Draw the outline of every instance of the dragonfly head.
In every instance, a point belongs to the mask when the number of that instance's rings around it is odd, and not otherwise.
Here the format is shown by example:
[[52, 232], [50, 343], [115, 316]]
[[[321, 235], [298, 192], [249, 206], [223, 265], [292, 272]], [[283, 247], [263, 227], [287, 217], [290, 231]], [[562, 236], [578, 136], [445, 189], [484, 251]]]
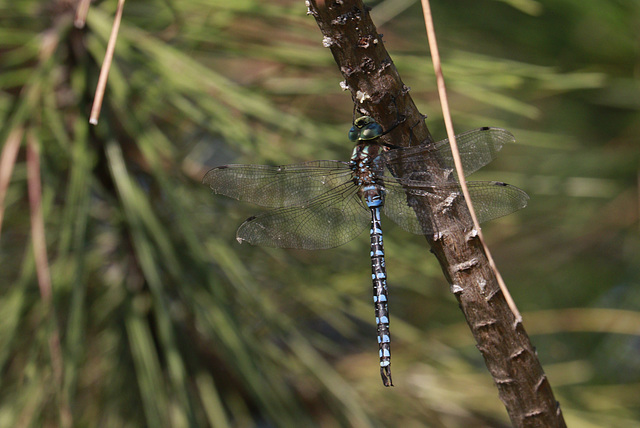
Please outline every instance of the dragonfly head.
[[368, 116], [363, 116], [356, 119], [348, 134], [350, 140], [354, 142], [359, 141], [373, 140], [384, 134], [381, 126], [372, 118]]

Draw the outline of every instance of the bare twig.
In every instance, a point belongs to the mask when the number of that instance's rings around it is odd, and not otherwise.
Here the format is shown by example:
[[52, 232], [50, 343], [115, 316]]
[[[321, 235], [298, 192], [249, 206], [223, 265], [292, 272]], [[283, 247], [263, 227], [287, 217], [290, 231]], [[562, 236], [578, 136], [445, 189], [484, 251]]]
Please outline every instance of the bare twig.
[[449, 107], [448, 100], [434, 26], [430, 8], [429, 0], [422, 0], [422, 5], [428, 40], [432, 58], [443, 116], [459, 182], [475, 228], [478, 234], [478, 238], [484, 249], [485, 254], [508, 304], [517, 322], [521, 322], [522, 318], [494, 261], [484, 239], [481, 228], [474, 209], [466, 182], [461, 160], [457, 144], [451, 115]]
[[85, 25], [88, 12], [91, 0], [80, 0], [77, 7], [75, 16], [74, 21], [74, 26], [77, 28], [83, 28]]
[[118, 5], [114, 19], [112, 30], [107, 47], [97, 86], [93, 104], [89, 121], [92, 125], [97, 125], [106, 86], [108, 76], [115, 48], [125, 0], [119, 0]]
[[[49, 349], [55, 383], [53, 388], [60, 388], [63, 384], [63, 361], [61, 349], [59, 328], [54, 313], [52, 294], [52, 285], [47, 254], [44, 221], [42, 209], [42, 193], [40, 171], [40, 165], [39, 146], [35, 136], [30, 131], [27, 135], [27, 171], [28, 191], [30, 207], [31, 229], [35, 263], [39, 289], [43, 304], [45, 318], [50, 326]], [[70, 410], [64, 399], [63, 394], [58, 394], [59, 400], [59, 408], [62, 426], [67, 427], [72, 425], [72, 419]]]
[[17, 127], [9, 135], [4, 145], [0, 158], [0, 231], [1, 233], [5, 207], [4, 202], [14, 166], [20, 144], [25, 130], [21, 127]]
[[[445, 124], [460, 185], [477, 233], [477, 237], [483, 249], [489, 264], [514, 317], [514, 327], [522, 323], [522, 318], [516, 306], [484, 240], [482, 232], [469, 193], [455, 137], [441, 64], [437, 42], [429, 0], [422, 0], [422, 5], [427, 33], [437, 84]], [[517, 426], [564, 426], [564, 421], [558, 405], [555, 409], [536, 408], [535, 413], [526, 414], [524, 408], [511, 407], [505, 402], [513, 423]], [[540, 366], [538, 371], [543, 372]], [[547, 392], [552, 393], [549, 387]], [[546, 381], [546, 377], [540, 378]]]
[[41, 297], [47, 304], [51, 303], [51, 285], [48, 261], [47, 260], [44, 222], [41, 203], [42, 201], [42, 192], [40, 178], [40, 168], [38, 144], [33, 134], [29, 133], [27, 137], [27, 170], [28, 188], [31, 216], [31, 228], [36, 264], [36, 270]]

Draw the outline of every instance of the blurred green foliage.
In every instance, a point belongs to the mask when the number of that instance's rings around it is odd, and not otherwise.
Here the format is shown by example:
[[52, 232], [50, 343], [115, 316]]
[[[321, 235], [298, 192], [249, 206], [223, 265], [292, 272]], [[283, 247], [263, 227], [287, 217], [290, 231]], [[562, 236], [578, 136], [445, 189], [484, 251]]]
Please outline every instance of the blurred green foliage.
[[[344, 426], [505, 427], [509, 423], [488, 373], [424, 238], [408, 235], [387, 221], [385, 227], [390, 280], [395, 389], [379, 385], [366, 235], [334, 250], [311, 252], [240, 246], [234, 240], [235, 227], [258, 209], [212, 195], [199, 181], [208, 167], [232, 162], [281, 164], [317, 159], [347, 159], [351, 150], [346, 135], [353, 114], [350, 96], [339, 89], [341, 77], [303, 0], [127, 2], [98, 127], [88, 125], [89, 112], [114, 13], [115, 1], [92, 4], [85, 29], [74, 29], [71, 1], [0, 0], [0, 141], [4, 144], [12, 131], [23, 128], [39, 141], [46, 237], [56, 325], [60, 332], [64, 378], [56, 383], [50, 352], [52, 330], [38, 289], [31, 240], [24, 147], [20, 150], [5, 200], [0, 252], [0, 426], [55, 426], [69, 423], [59, 409], [69, 407], [72, 424], [80, 426], [275, 426]], [[484, 226], [489, 245], [520, 309], [570, 427], [637, 427], [640, 414], [638, 183], [640, 119], [640, 5], [637, 1], [591, 2], [572, 0], [462, 0], [432, 4], [457, 132], [479, 126], [504, 126], [519, 140], [476, 177], [509, 182], [526, 190], [533, 197], [527, 210]], [[437, 139], [444, 137], [420, 10], [416, 1], [387, 1], [371, 4], [386, 46]]]

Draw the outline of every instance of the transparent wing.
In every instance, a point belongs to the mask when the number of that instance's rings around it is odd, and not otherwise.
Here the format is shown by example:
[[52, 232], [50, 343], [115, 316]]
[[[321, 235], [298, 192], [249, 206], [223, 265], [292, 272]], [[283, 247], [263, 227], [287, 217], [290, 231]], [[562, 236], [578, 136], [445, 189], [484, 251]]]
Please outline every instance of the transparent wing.
[[[456, 140], [459, 150], [465, 175], [467, 176], [489, 163], [497, 157], [497, 152], [507, 143], [515, 143], [515, 137], [508, 131], [504, 129], [492, 127], [485, 127], [465, 132], [456, 136]], [[447, 167], [454, 168], [454, 163], [448, 138], [435, 143], [438, 154], [444, 161]]]
[[366, 228], [370, 221], [369, 209], [365, 207], [358, 194], [358, 188], [352, 181], [341, 185], [299, 206], [285, 207], [269, 211], [246, 220], [239, 228], [237, 232], [237, 238], [240, 242], [245, 241], [255, 245], [260, 245], [285, 248], [312, 249], [323, 249], [336, 247], [350, 241]]
[[[431, 186], [418, 182], [407, 182], [403, 188], [398, 182], [389, 182], [385, 184], [386, 194], [384, 208], [385, 214], [404, 229], [409, 232], [417, 234], [430, 234], [434, 232], [425, 221], [425, 227], [420, 223], [414, 209], [408, 204], [407, 193], [420, 197], [433, 198], [435, 203], [445, 207], [457, 198], [463, 198], [462, 189], [456, 184], [441, 186]], [[472, 202], [480, 223], [507, 215], [526, 207], [529, 197], [524, 191], [516, 187], [502, 182], [490, 181], [486, 182], [467, 182]]]
[[[457, 135], [456, 139], [461, 158], [465, 176], [468, 176], [496, 158], [498, 152], [506, 143], [515, 142], [515, 137], [509, 132], [500, 128], [484, 127]], [[402, 165], [407, 171], [420, 171], [424, 158], [436, 154], [444, 161], [445, 168], [454, 168], [454, 163], [448, 139], [444, 139], [431, 146], [418, 146], [395, 149], [381, 154], [382, 163], [391, 166], [395, 164]], [[423, 175], [419, 172], [411, 174], [410, 180], [426, 180], [429, 175], [429, 171]], [[432, 169], [431, 174], [439, 172]], [[416, 164], [413, 168], [412, 163]]]
[[347, 163], [338, 161], [326, 160], [280, 166], [252, 165], [226, 165], [215, 168], [207, 172], [203, 179], [203, 183], [208, 185], [217, 194], [222, 194], [236, 199], [253, 203], [262, 206], [275, 208], [276, 207], [297, 206], [351, 180], [351, 171]]

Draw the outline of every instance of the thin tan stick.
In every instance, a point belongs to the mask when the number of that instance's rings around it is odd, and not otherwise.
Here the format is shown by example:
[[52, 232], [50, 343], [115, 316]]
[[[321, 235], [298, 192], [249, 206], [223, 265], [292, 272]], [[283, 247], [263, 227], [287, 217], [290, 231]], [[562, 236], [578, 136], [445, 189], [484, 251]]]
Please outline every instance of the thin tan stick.
[[77, 7], [75, 16], [74, 21], [74, 26], [77, 28], [83, 28], [85, 25], [88, 12], [91, 0], [80, 0]]
[[5, 207], [4, 202], [8, 188], [17, 155], [24, 132], [24, 127], [17, 127], [9, 135], [4, 145], [0, 158], [0, 233], [1, 233]]
[[431, 55], [435, 72], [440, 101], [446, 128], [458, 177], [459, 182], [463, 192], [466, 203], [472, 217], [474, 226], [478, 233], [478, 237], [482, 245], [490, 266], [494, 273], [507, 302], [516, 320], [516, 323], [520, 323], [522, 318], [501, 276], [486, 244], [473, 206], [465, 179], [461, 161], [453, 127], [444, 80], [433, 21], [430, 7], [429, 0], [421, 0]]
[[44, 223], [41, 204], [42, 200], [42, 195], [40, 171], [39, 152], [38, 144], [34, 135], [30, 133], [27, 136], [27, 174], [28, 188], [31, 216], [31, 229], [36, 265], [36, 270], [41, 296], [45, 302], [50, 303], [52, 294], [51, 289], [51, 282], [46, 250]]
[[[50, 271], [47, 255], [44, 221], [42, 209], [42, 193], [40, 169], [39, 144], [35, 136], [29, 132], [27, 138], [26, 156], [27, 160], [27, 181], [30, 209], [31, 231], [37, 278], [46, 318], [51, 327], [49, 342], [49, 350], [55, 384], [60, 389], [63, 381], [63, 362], [59, 330], [54, 312]], [[59, 406], [61, 425], [65, 427], [72, 427], [72, 418], [70, 410], [64, 399], [60, 393]]]
[[116, 42], [123, 11], [124, 4], [125, 0], [119, 0], [112, 29], [100, 74], [97, 86], [89, 122], [93, 125], [97, 125], [105, 90], [107, 80], [113, 57]]

